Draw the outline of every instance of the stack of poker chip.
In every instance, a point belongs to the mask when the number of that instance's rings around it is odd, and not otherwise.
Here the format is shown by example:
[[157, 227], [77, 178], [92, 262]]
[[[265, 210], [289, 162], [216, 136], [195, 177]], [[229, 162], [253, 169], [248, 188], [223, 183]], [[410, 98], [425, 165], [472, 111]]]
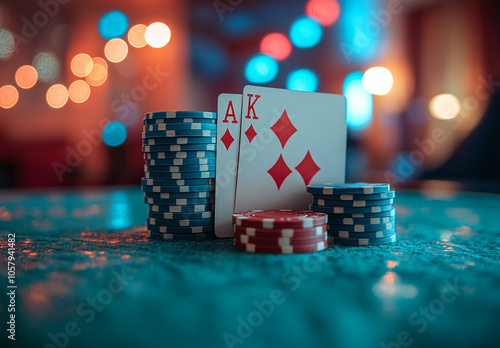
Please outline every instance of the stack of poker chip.
[[253, 210], [233, 214], [233, 218], [235, 242], [235, 247], [240, 250], [255, 253], [290, 254], [305, 253], [321, 251], [328, 248], [327, 221], [327, 215], [322, 213], [315, 213], [310, 211], [296, 210]]
[[364, 245], [387, 244], [396, 242], [395, 219], [396, 215], [393, 205], [395, 191], [391, 190], [389, 184], [382, 183], [378, 184], [356, 183], [344, 184], [309, 185], [306, 190], [313, 195], [313, 202], [310, 206], [311, 211], [328, 213], [328, 232], [330, 244], [353, 245]]
[[147, 222], [147, 229], [151, 238], [165, 240], [205, 240], [214, 236], [214, 193], [216, 145], [216, 113], [196, 111], [169, 111], [148, 113], [144, 115], [143, 142], [143, 150], [146, 164], [144, 168], [144, 177], [141, 181], [141, 186], [144, 193], [144, 200], [149, 206]]

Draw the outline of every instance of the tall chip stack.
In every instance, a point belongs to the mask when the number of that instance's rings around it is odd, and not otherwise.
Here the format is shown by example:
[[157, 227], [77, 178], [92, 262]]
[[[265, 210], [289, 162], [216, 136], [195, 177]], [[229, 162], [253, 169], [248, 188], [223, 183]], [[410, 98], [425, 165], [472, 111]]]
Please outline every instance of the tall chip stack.
[[324, 250], [328, 247], [327, 222], [327, 215], [322, 213], [314, 213], [310, 211], [292, 210], [253, 210], [233, 214], [233, 218], [235, 242], [235, 247], [240, 250], [253, 253], [292, 254], [316, 252]]
[[313, 195], [313, 202], [310, 206], [311, 211], [328, 213], [328, 232], [330, 244], [353, 245], [366, 245], [387, 244], [396, 243], [396, 233], [395, 226], [396, 212], [393, 206], [395, 191], [391, 190], [389, 184], [381, 183], [349, 183], [347, 184], [339, 184], [309, 185], [306, 190]]
[[180, 240], [200, 241], [214, 238], [214, 199], [216, 147], [216, 113], [197, 111], [168, 111], [164, 112], [154, 112], [145, 114], [142, 138], [145, 162], [144, 177], [141, 181], [141, 186], [144, 193], [144, 200], [149, 206], [147, 222], [147, 229], [151, 238], [169, 241]]

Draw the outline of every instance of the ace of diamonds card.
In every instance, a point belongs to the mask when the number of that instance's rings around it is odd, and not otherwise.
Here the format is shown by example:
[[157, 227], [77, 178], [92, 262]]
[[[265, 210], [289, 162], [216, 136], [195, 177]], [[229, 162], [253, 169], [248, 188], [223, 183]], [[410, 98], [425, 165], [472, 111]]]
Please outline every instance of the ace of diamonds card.
[[236, 189], [235, 212], [253, 209], [307, 209], [312, 197], [306, 191], [306, 186], [310, 184], [335, 183], [345, 183], [346, 142], [347, 131], [346, 122], [346, 102], [344, 96], [331, 94], [303, 92], [255, 86], [245, 86], [242, 97], [241, 130]]

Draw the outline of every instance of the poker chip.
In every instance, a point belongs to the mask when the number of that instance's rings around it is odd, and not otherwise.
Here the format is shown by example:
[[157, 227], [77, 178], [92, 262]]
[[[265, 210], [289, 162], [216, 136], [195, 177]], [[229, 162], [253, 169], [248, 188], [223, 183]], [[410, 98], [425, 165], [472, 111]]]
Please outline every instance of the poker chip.
[[276, 245], [278, 246], [270, 245], [253, 244], [247, 243], [249, 244], [242, 243], [235, 240], [234, 244], [237, 249], [248, 252], [255, 253], [287, 254], [292, 254], [305, 253], [316, 252], [324, 250], [328, 247], [328, 241], [320, 242], [311, 244], [301, 245], [283, 245], [285, 246]]
[[[142, 142], [143, 150], [145, 146], [158, 147], [166, 146], [171, 145], [207, 144], [211, 144], [216, 143], [216, 137], [180, 137], [178, 138], [153, 138], [143, 139]], [[158, 150], [161, 151], [170, 151], [168, 150]], [[167, 149], [167, 147], [164, 148]]]
[[206, 226], [212, 226], [213, 228], [214, 223], [214, 219], [165, 219], [150, 217], [148, 217], [147, 221], [149, 225], [154, 226], [180, 227]]
[[313, 205], [324, 206], [331, 206], [354, 207], [367, 207], [376, 206], [393, 205], [393, 199], [377, 200], [354, 200], [350, 201], [346, 200], [342, 201], [334, 200], [328, 200], [313, 198]]
[[388, 237], [396, 235], [395, 229], [389, 229], [387, 230], [367, 232], [362, 232], [336, 231], [329, 230], [329, 236], [334, 238], [355, 239], [372, 239], [377, 238], [375, 239], [381, 238]]
[[355, 246], [360, 245], [358, 246], [370, 245], [391, 244], [396, 242], [397, 238], [396, 234], [389, 237], [377, 238], [345, 238], [329, 237], [329, 243], [331, 244], [350, 245]]
[[328, 223], [327, 227], [330, 244], [355, 245], [387, 244], [396, 242], [395, 216], [396, 211], [393, 207], [395, 191], [390, 189], [390, 185], [385, 183], [350, 183], [346, 184], [335, 184], [313, 185], [307, 186], [307, 190], [313, 197], [310, 207], [311, 211], [328, 213]]
[[192, 192], [209, 191], [213, 191], [214, 189], [214, 185], [204, 185], [182, 186], [155, 186], [141, 185], [142, 190], [145, 192], [155, 192], [159, 193], [164, 192]]
[[206, 144], [191, 144], [181, 145], [177, 144], [173, 145], [151, 146], [147, 145], [143, 147], [143, 152], [147, 154], [157, 152], [169, 152], [192, 151], [216, 151], [216, 143], [208, 143]]
[[148, 231], [148, 234], [151, 239], [159, 240], [174, 241], [202, 241], [215, 238], [215, 235], [212, 233], [194, 233], [196, 234], [178, 233], [173, 234], [171, 233], [163, 233], [151, 231]]
[[206, 205], [215, 203], [213, 198], [203, 198], [181, 199], [158, 199], [145, 197], [144, 202], [151, 205], [183, 205], [202, 204]]
[[190, 198], [214, 198], [215, 196], [213, 192], [182, 192], [178, 193], [174, 192], [159, 193], [149, 192], [144, 192], [144, 197], [148, 198], [161, 199], [175, 199], [179, 198], [183, 199]]
[[210, 211], [214, 210], [213, 204], [195, 204], [191, 205], [150, 205], [149, 210], [154, 212], [158, 212], [185, 213], [190, 213]]
[[295, 238], [289, 238], [285, 237], [275, 238], [258, 238], [249, 236], [235, 231], [235, 239], [239, 242], [245, 244], [271, 245], [277, 245], [281, 246], [290, 245], [306, 245], [313, 244], [326, 241], [328, 240], [328, 235], [326, 232], [321, 234], [321, 235], [309, 238], [301, 238], [303, 239]]
[[201, 118], [216, 119], [217, 115], [215, 112], [195, 111], [162, 111], [160, 112], [150, 112], [145, 114], [143, 119], [161, 119], [192, 118]]
[[145, 139], [149, 138], [170, 137], [184, 137], [188, 136], [201, 137], [212, 137], [216, 136], [216, 130], [184, 130], [177, 130], [155, 131], [146, 131], [142, 133], [142, 138]]
[[174, 220], [182, 220], [191, 219], [195, 220], [202, 219], [209, 219], [214, 217], [214, 213], [211, 211], [200, 212], [188, 213], [183, 213], [161, 212], [157, 212], [149, 211], [147, 216], [154, 218]]
[[384, 193], [390, 191], [390, 184], [382, 183], [348, 183], [346, 184], [334, 184], [312, 185], [307, 185], [307, 192], [314, 194], [322, 195], [345, 194], [361, 194], [365, 195], [370, 194]]
[[190, 172], [211, 171], [215, 171], [215, 164], [212, 164], [208, 165], [194, 165], [172, 166], [144, 166], [144, 171], [150, 172]]
[[268, 229], [295, 228], [309, 228], [323, 225], [327, 223], [327, 215], [325, 214], [310, 211], [300, 210], [252, 210], [233, 214], [233, 222], [236, 226], [249, 227]]
[[155, 124], [159, 124], [170, 123], [168, 124], [177, 123], [205, 123], [216, 124], [216, 119], [206, 118], [202, 118], [182, 117], [179, 117], [175, 118], [155, 118], [151, 119], [147, 118], [143, 118], [143, 121], [144, 125]]
[[183, 179], [206, 178], [215, 178], [215, 171], [191, 172], [177, 172], [173, 173], [169, 172], [149, 172], [145, 171], [144, 176], [147, 179], [171, 180]]
[[170, 151], [168, 152], [153, 152], [144, 154], [146, 160], [155, 159], [178, 158], [215, 158], [216, 156], [215, 151]]
[[244, 234], [250, 237], [255, 237], [261, 239], [269, 238], [274, 239], [283, 238], [295, 238], [300, 239], [316, 237], [322, 235], [327, 231], [326, 224], [319, 226], [310, 228], [302, 229], [287, 228], [279, 229], [262, 229], [250, 227], [246, 227], [236, 226], [234, 228], [236, 233]]
[[143, 132], [154, 132], [158, 131], [179, 130], [216, 130], [217, 125], [208, 123], [162, 123], [164, 124], [143, 125]]
[[192, 234], [201, 233], [214, 232], [214, 228], [213, 225], [207, 226], [191, 226], [181, 227], [171, 226], [151, 225], [148, 221], [147, 226], [148, 230], [153, 232], [160, 233], [167, 233], [172, 234], [181, 233], [185, 234], [192, 233]]
[[215, 158], [187, 158], [183, 159], [173, 158], [167, 159], [156, 159], [146, 160], [146, 166], [157, 166], [155, 165], [163, 166], [167, 166], [176, 165], [174, 166], [183, 165], [198, 165], [215, 164]]
[[205, 185], [211, 185], [215, 184], [215, 178], [186, 179], [168, 180], [152, 179], [148, 179], [144, 178], [140, 180], [142, 185], [155, 186], [182, 186]]

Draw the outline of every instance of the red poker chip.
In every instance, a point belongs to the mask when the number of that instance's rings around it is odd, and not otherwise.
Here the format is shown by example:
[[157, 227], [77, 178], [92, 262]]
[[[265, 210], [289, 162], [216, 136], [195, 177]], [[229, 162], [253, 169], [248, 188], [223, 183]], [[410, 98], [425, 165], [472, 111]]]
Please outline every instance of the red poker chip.
[[249, 244], [277, 246], [285, 246], [290, 245], [294, 246], [309, 245], [316, 244], [321, 242], [328, 241], [328, 234], [324, 233], [321, 235], [309, 238], [288, 238], [284, 237], [274, 238], [257, 238], [246, 235], [235, 231], [235, 240], [243, 244]]
[[327, 223], [327, 214], [303, 210], [252, 210], [250, 211], [240, 212], [233, 214], [233, 225], [244, 227], [250, 227], [266, 229], [299, 228], [298, 229], [310, 228], [323, 225]]
[[327, 232], [328, 225], [324, 225], [306, 229], [295, 229], [291, 228], [277, 229], [262, 229], [250, 227], [246, 227], [236, 226], [234, 228], [235, 233], [245, 234], [251, 237], [270, 239], [268, 238], [274, 239], [282, 237], [287, 238], [294, 238], [299, 239], [316, 237], [322, 235]]
[[241, 243], [236, 240], [234, 244], [237, 249], [248, 252], [255, 253], [285, 254], [290, 254], [307, 253], [320, 251], [325, 250], [328, 246], [328, 241], [321, 242], [307, 245], [293, 246], [294, 245], [279, 246], [265, 245], [247, 244]]

